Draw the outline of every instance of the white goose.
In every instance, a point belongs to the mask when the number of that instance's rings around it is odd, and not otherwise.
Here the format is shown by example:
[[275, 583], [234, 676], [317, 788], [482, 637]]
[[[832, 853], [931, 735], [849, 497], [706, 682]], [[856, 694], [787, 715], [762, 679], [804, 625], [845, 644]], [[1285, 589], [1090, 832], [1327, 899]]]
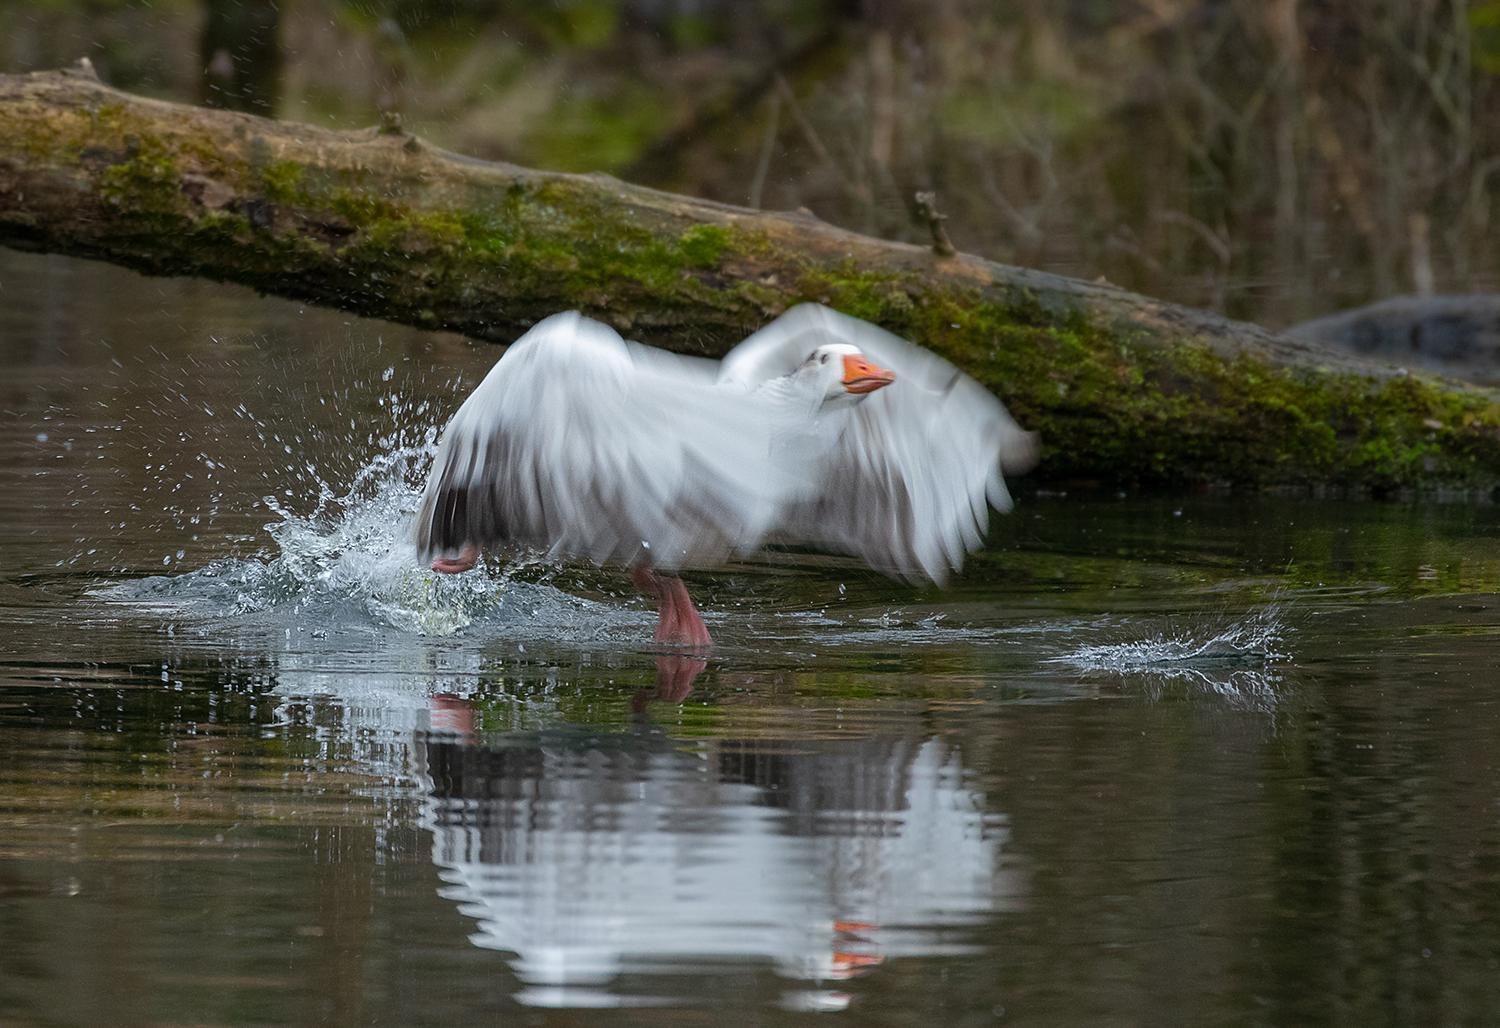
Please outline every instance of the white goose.
[[658, 644], [698, 649], [712, 642], [680, 579], [655, 572], [710, 565], [773, 540], [855, 555], [877, 570], [906, 579], [942, 582], [983, 539], [990, 505], [1005, 512], [1012, 504], [1001, 472], [1020, 473], [1036, 461], [1036, 436], [1021, 430], [989, 391], [944, 360], [867, 322], [805, 303], [743, 341], [718, 364], [626, 342], [609, 327], [571, 312], [546, 318], [510, 347], [453, 418], [444, 432], [415, 523], [415, 548], [440, 573], [472, 569], [483, 546], [531, 547], [558, 556], [630, 563], [636, 586], [659, 602]]

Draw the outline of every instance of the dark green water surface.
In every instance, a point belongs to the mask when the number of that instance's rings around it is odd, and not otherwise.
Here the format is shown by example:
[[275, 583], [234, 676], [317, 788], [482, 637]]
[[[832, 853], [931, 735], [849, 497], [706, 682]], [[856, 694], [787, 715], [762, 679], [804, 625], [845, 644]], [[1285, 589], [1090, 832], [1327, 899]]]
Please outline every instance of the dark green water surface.
[[440, 425], [499, 351], [203, 284], [143, 279], [104, 267], [0, 251], [0, 1025], [514, 1025], [843, 1023], [865, 1025], [1492, 1025], [1500, 1021], [1500, 509], [1478, 502], [1339, 502], [1260, 495], [1151, 496], [1027, 490], [951, 590], [913, 590], [839, 559], [781, 552], [688, 579], [719, 644], [705, 662], [651, 652], [652, 613], [618, 570], [500, 563], [441, 579], [414, 562], [403, 529]]

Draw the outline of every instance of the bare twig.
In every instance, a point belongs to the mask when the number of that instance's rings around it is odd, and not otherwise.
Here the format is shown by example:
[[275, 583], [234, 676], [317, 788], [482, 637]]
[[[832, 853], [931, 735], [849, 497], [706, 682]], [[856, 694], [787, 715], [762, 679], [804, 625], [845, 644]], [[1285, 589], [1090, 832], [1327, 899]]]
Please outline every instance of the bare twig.
[[769, 97], [770, 112], [767, 121], [762, 146], [749, 192], [748, 206], [754, 209], [761, 209], [762, 192], [779, 132], [779, 123], [781, 100], [779, 92], [772, 92]]
[[1038, 245], [1045, 237], [1038, 224], [1052, 192], [1050, 188], [1040, 204], [1032, 206], [1025, 214], [1013, 204], [1000, 188], [995, 178], [993, 168], [976, 156], [975, 162], [980, 172], [981, 184], [986, 194], [1016, 227], [1019, 234], [1028, 246]]
[[932, 235], [932, 248], [934, 253], [941, 257], [952, 257], [957, 255], [957, 251], [950, 239], [942, 223], [947, 219], [947, 215], [938, 213], [936, 205], [936, 193], [930, 192], [916, 192], [915, 197], [918, 212], [925, 220]]
[[833, 157], [812, 125], [806, 117], [796, 99], [795, 94], [784, 77], [778, 72], [774, 78], [778, 92], [789, 108], [804, 136], [822, 163], [833, 173], [841, 187], [849, 198], [857, 203], [863, 204], [865, 200], [858, 189], [848, 178]]
[[1227, 234], [1213, 229], [1199, 219], [1179, 211], [1167, 210], [1158, 215], [1159, 219], [1166, 222], [1180, 224], [1192, 229], [1205, 243], [1218, 259], [1221, 265], [1227, 269], [1231, 262], [1233, 253]]

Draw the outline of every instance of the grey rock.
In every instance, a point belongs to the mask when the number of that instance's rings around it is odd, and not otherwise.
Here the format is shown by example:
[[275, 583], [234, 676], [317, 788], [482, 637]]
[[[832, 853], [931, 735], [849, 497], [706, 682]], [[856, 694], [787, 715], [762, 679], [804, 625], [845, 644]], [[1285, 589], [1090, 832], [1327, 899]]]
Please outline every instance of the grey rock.
[[1500, 383], [1500, 294], [1392, 297], [1367, 306], [1304, 322], [1287, 330], [1287, 335], [1308, 343], [1399, 366], [1434, 371], [1453, 378], [1476, 383]]

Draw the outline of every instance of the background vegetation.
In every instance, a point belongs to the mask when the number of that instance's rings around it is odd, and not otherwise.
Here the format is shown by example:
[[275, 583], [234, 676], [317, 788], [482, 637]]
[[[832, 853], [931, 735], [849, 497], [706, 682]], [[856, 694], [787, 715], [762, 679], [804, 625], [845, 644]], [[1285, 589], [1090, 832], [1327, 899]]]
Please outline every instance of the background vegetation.
[[457, 151], [549, 169], [610, 172], [635, 182], [742, 205], [810, 209], [823, 219], [878, 236], [926, 240], [910, 213], [913, 192], [935, 189], [957, 247], [992, 259], [1095, 279], [1278, 327], [1398, 292], [1500, 292], [1500, 245], [1491, 229], [1500, 181], [1500, 3], [1492, 0], [564, 0], [8, 0], [0, 9], [0, 71], [54, 68], [88, 54], [107, 82], [139, 93], [238, 107], [345, 128], [370, 124], [393, 110], [416, 132]]

